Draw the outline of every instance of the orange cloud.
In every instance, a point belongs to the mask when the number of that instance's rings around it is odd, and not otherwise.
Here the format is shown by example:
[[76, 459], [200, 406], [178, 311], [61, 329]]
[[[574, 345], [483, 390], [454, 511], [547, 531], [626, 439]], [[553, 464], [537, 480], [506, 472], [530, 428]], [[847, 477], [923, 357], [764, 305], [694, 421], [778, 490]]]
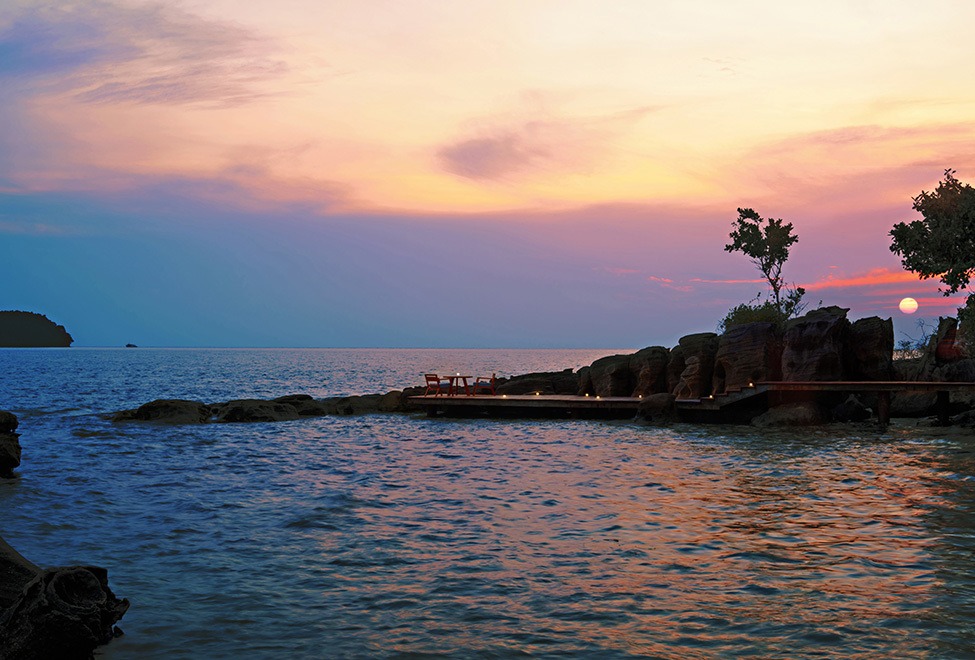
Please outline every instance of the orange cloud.
[[838, 277], [831, 275], [817, 281], [801, 284], [807, 291], [815, 291], [824, 289], [875, 286], [908, 282], [917, 283], [921, 280], [917, 275], [906, 271], [893, 271], [887, 268], [876, 268], [863, 275], [859, 275], [848, 277]]

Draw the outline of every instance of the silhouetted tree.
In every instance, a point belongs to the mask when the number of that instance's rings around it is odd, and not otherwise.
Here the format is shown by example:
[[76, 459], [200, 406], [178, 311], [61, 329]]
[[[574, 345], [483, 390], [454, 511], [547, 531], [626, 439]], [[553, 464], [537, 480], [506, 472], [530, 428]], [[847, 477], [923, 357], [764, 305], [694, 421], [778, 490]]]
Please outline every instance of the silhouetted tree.
[[958, 180], [954, 175], [954, 170], [946, 169], [944, 178], [933, 192], [923, 191], [913, 199], [913, 208], [922, 215], [922, 219], [895, 224], [890, 232], [892, 238], [891, 251], [901, 256], [904, 268], [916, 273], [923, 279], [936, 277], [947, 287], [941, 291], [947, 296], [967, 287], [975, 270], [975, 188]]
[[[904, 268], [916, 273], [923, 279], [937, 277], [945, 287], [940, 289], [947, 296], [969, 287], [972, 277], [975, 273], [975, 188], [958, 180], [953, 169], [946, 169], [942, 180], [934, 191], [923, 191], [913, 199], [913, 208], [922, 215], [922, 219], [895, 224], [889, 234], [892, 238], [891, 251], [901, 256]], [[966, 305], [958, 310], [963, 334], [970, 345], [975, 342], [975, 295], [970, 293]]]
[[772, 303], [777, 311], [784, 319], [798, 313], [803, 307], [800, 302], [805, 290], [799, 287], [786, 291], [783, 298], [784, 281], [782, 277], [782, 269], [789, 256], [789, 248], [798, 241], [798, 236], [794, 234], [792, 223], [784, 224], [783, 219], [764, 219], [751, 208], [737, 208], [739, 218], [733, 223], [734, 229], [730, 234], [731, 243], [725, 246], [725, 250], [729, 252], [740, 251], [750, 258], [768, 282], [772, 293]]

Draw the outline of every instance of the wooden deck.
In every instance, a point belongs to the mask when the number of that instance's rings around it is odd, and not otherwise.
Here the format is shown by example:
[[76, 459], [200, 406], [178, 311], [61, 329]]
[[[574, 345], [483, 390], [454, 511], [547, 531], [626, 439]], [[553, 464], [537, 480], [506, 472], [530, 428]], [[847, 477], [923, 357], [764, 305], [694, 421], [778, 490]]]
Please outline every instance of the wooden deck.
[[409, 397], [410, 402], [421, 407], [430, 415], [442, 414], [447, 416], [468, 417], [488, 416], [493, 417], [528, 417], [625, 419], [634, 417], [642, 399], [633, 397], [607, 397], [559, 395], [505, 395], [447, 396], [428, 395]]
[[[767, 409], [768, 394], [780, 392], [829, 392], [874, 393], [878, 395], [877, 418], [882, 425], [888, 424], [890, 417], [890, 398], [892, 393], [911, 391], [937, 392], [937, 413], [942, 423], [948, 423], [949, 395], [953, 392], [975, 392], [975, 382], [881, 381], [769, 381], [711, 396], [693, 399], [679, 399], [674, 403], [679, 412], [702, 421], [728, 420], [727, 412], [737, 409], [754, 410], [758, 408]], [[409, 397], [410, 402], [424, 409], [431, 417], [439, 414], [457, 417], [525, 417], [625, 419], [636, 416], [642, 399], [634, 397], [610, 397], [555, 395], [512, 395], [442, 396], [428, 395]]]

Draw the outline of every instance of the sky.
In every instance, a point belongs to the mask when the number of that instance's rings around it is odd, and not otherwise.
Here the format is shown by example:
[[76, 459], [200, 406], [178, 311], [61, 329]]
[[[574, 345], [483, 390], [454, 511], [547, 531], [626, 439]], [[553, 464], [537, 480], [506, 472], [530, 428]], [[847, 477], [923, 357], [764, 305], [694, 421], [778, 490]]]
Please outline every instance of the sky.
[[[975, 3], [824, 0], [813, 3], [633, 0], [419, 0], [335, 2], [318, 0], [6, 1], [0, 6], [0, 308], [37, 311], [68, 327], [77, 345], [333, 347], [669, 347], [687, 333], [714, 331], [728, 310], [767, 289], [748, 257], [723, 250], [740, 206], [793, 223], [798, 240], [782, 273], [789, 283], [807, 288], [807, 303], [848, 307], [850, 318], [893, 317], [897, 341], [920, 336], [918, 322], [954, 314], [964, 297], [940, 295], [938, 280], [919, 280], [889, 251], [891, 225], [917, 218], [911, 199], [934, 187], [950, 167], [963, 182], [975, 183]], [[912, 317], [896, 309], [906, 295], [921, 305]]]

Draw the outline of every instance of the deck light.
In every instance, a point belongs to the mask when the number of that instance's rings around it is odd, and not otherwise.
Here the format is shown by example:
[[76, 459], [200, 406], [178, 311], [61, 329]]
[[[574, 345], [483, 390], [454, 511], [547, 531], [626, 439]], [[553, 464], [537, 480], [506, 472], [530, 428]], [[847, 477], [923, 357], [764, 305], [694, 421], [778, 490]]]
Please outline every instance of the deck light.
[[507, 397], [506, 393], [505, 395], [502, 395], [502, 398], [507, 398]]
[[641, 399], [644, 397], [641, 395], [639, 395], [638, 398]]
[[535, 394], [537, 396], [541, 395], [540, 394], [540, 392], [536, 391]]
[[751, 382], [749, 382], [748, 385], [750, 387], [754, 387], [754, 384]]
[[586, 392], [585, 397], [589, 397], [589, 393], [587, 393]]

